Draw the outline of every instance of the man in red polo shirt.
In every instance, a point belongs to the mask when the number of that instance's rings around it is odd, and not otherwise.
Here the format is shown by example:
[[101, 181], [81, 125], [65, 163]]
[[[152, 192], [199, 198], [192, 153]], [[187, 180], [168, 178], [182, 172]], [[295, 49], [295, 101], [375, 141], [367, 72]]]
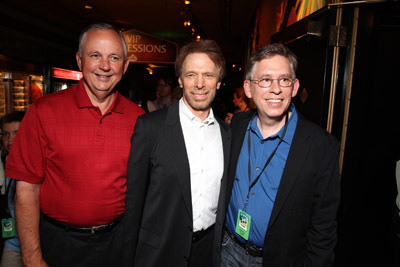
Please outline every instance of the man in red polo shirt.
[[66, 90], [45, 96], [35, 101], [27, 113], [22, 123], [8, 159], [6, 172], [7, 176], [18, 180], [15, 200], [16, 222], [21, 244], [23, 261], [26, 266], [111, 266], [118, 266], [122, 249], [119, 225], [125, 206], [126, 176], [131, 136], [138, 116], [144, 113], [142, 109], [119, 94], [114, 88], [128, 68], [127, 49], [122, 33], [109, 24], [94, 24], [85, 29], [80, 36], [79, 47], [76, 57], [78, 65], [83, 74], [83, 79], [76, 85]]

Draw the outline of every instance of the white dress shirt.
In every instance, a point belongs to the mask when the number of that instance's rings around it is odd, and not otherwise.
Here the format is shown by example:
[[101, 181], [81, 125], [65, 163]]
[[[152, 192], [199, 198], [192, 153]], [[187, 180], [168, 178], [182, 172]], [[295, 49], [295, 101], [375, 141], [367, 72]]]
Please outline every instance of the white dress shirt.
[[217, 207], [220, 189], [221, 180], [223, 175], [224, 164], [224, 160], [221, 133], [219, 125], [211, 108], [208, 116], [203, 122], [191, 112], [182, 99], [179, 102], [179, 114], [190, 167], [190, 176], [193, 222], [193, 230], [194, 232], [206, 229], [215, 223]]

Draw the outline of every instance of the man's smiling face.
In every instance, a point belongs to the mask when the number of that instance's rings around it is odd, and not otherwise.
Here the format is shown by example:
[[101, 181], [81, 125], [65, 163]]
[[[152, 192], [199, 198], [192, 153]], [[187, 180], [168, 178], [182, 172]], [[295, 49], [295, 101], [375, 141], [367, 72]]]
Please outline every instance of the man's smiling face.
[[97, 98], [102, 98], [111, 94], [116, 85], [120, 81], [128, 66], [129, 61], [125, 60], [123, 44], [119, 35], [115, 32], [111, 30], [93, 30], [88, 32], [82, 48], [82, 55], [77, 54], [77, 62], [79, 67], [83, 74], [85, 89], [90, 93]]

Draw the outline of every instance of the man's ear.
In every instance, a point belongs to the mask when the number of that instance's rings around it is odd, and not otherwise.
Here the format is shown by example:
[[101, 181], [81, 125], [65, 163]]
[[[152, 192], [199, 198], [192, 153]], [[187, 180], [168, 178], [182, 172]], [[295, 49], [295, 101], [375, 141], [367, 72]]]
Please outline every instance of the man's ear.
[[300, 86], [300, 83], [298, 79], [297, 79], [294, 81], [292, 93], [292, 98], [294, 98], [297, 94], [298, 90]]
[[249, 80], [245, 80], [243, 84], [244, 91], [246, 96], [250, 99], [252, 98], [251, 89], [251, 85]]
[[183, 85], [181, 77], [179, 77], [178, 80], [180, 88], [183, 88]]
[[79, 52], [76, 52], [76, 59], [79, 70], [82, 71], [81, 65], [82, 61], [81, 63], [81, 57], [79, 56]]
[[125, 71], [126, 72], [130, 62], [129, 59], [125, 59], [124, 66], [124, 72], [123, 72], [125, 75]]

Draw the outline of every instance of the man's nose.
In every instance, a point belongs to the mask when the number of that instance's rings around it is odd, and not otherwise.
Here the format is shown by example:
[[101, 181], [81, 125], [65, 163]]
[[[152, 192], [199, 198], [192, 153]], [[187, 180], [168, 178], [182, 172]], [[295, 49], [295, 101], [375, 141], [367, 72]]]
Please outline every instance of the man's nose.
[[196, 79], [196, 84], [194, 85], [198, 88], [203, 88], [204, 84], [204, 78], [202, 76], [198, 76]]
[[272, 92], [277, 94], [281, 92], [281, 86], [279, 85], [279, 81], [278, 79], [274, 79], [273, 81], [272, 79], [272, 83], [270, 87], [269, 88], [270, 92]]
[[105, 59], [101, 59], [100, 66], [101, 69], [104, 70], [109, 70], [110, 68], [110, 63], [108, 59], [106, 57]]

